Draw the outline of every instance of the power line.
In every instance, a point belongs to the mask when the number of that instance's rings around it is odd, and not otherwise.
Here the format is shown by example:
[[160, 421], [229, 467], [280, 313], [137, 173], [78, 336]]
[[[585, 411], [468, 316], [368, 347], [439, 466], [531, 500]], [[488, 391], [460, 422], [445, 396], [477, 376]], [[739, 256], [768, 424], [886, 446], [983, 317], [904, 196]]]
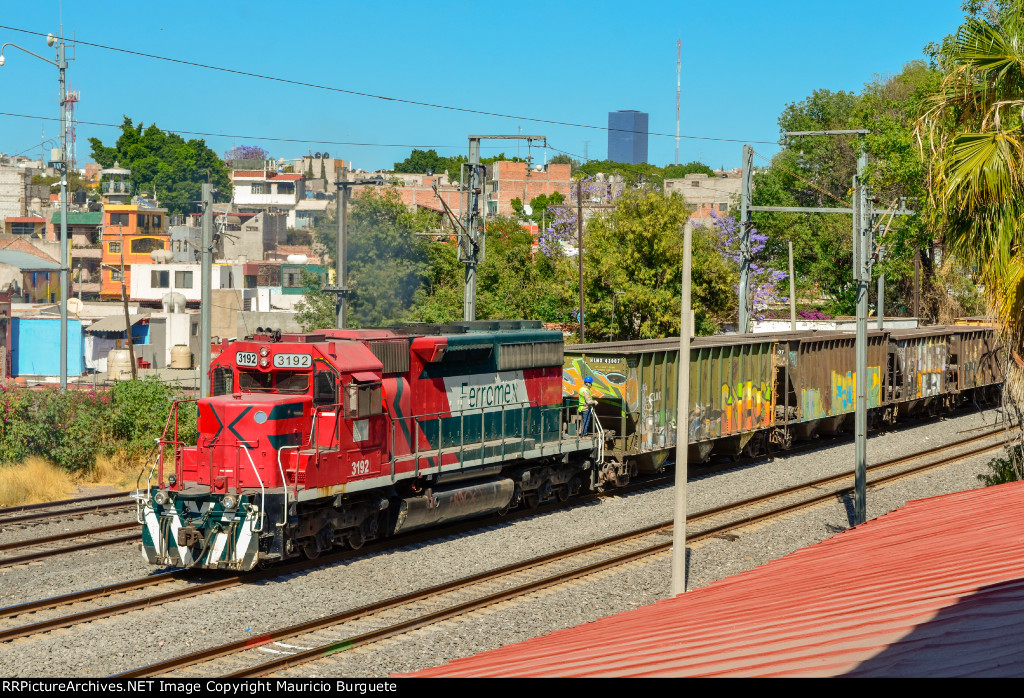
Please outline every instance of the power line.
[[[506, 114], [476, 109], [431, 103], [358, 91], [272, 76], [205, 64], [99, 44], [76, 39], [75, 43], [111, 51], [231, 74], [248, 77], [362, 97], [410, 105], [487, 116], [519, 120], [545, 124], [605, 131], [619, 131], [641, 135], [724, 142], [751, 143], [777, 145], [776, 141], [756, 141], [741, 139], [724, 138], [644, 132], [639, 132], [628, 129], [613, 129], [609, 127]], [[3, 25], [0, 28], [37, 36], [47, 36], [42, 33]]]
[[[217, 133], [161, 128], [163, 132], [196, 136], [230, 138], [321, 145], [338, 145], [358, 147], [385, 147], [408, 148], [461, 148], [461, 145], [434, 144], [396, 144], [349, 142], [300, 139], [247, 135]], [[0, 116], [53, 121], [60, 121], [57, 117], [30, 115], [0, 112]], [[78, 124], [121, 129], [123, 125], [98, 122], [76, 120]], [[491, 149], [498, 149], [504, 146], [482, 146]]]

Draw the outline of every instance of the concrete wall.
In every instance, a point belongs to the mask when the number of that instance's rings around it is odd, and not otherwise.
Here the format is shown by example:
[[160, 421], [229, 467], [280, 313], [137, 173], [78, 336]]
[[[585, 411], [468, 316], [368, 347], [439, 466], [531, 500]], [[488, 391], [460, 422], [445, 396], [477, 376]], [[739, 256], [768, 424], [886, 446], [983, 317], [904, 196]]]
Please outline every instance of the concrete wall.
[[253, 334], [258, 327], [278, 329], [286, 333], [301, 333], [302, 329], [295, 319], [295, 312], [265, 312], [251, 311], [238, 313], [237, 337], [242, 338]]
[[[798, 315], [797, 324], [797, 330], [834, 330], [856, 332], [856, 318], [837, 318], [826, 320], [801, 320]], [[751, 331], [755, 333], [766, 333], [790, 331], [791, 325], [790, 320], [767, 320], [761, 321], [751, 320]], [[919, 327], [918, 318], [892, 317], [894, 318], [883, 318], [883, 325], [885, 329], [913, 329]], [[868, 317], [868, 329], [873, 330], [877, 328], [877, 317]]]

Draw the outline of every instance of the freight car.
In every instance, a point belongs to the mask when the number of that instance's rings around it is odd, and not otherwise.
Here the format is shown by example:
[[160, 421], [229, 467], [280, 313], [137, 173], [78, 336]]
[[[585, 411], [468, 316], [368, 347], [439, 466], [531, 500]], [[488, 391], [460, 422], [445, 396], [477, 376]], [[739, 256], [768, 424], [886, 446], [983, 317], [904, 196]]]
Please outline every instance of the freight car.
[[[691, 342], [689, 412], [686, 425], [690, 462], [703, 462], [713, 455], [755, 455], [773, 447], [787, 449], [792, 442], [851, 428], [856, 402], [855, 333], [832, 331], [801, 331], [759, 335], [738, 335], [698, 338]], [[585, 377], [591, 376], [607, 441], [606, 458], [630, 473], [659, 471], [675, 448], [679, 344], [677, 338], [566, 346], [562, 390], [568, 397], [576, 394]], [[990, 403], [997, 399], [1002, 381], [1000, 352], [994, 328], [978, 326], [935, 326], [913, 330], [868, 332], [867, 413], [872, 424], [893, 423], [901, 416], [920, 413], [937, 414], [968, 402]]]
[[598, 472], [603, 443], [596, 435], [579, 435], [562, 400], [562, 334], [541, 329], [537, 322], [500, 322], [384, 330], [328, 330], [313, 334], [284, 335], [264, 330], [243, 341], [225, 344], [210, 368], [212, 396], [198, 400], [198, 442], [194, 447], [181, 442], [178, 402], [173, 409], [145, 489], [137, 493], [144, 554], [152, 564], [241, 570], [302, 554], [312, 558], [339, 543], [358, 549], [364, 542], [401, 531], [573, 495], [615, 472]]

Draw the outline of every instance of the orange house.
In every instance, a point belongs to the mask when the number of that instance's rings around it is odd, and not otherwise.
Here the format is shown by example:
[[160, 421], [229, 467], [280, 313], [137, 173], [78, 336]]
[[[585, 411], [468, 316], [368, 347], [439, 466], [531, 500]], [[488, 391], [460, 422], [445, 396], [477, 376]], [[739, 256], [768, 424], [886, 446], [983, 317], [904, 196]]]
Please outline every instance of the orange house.
[[166, 210], [137, 204], [107, 204], [104, 208], [102, 240], [101, 299], [116, 300], [121, 298], [121, 268], [123, 263], [126, 289], [130, 287], [130, 268], [133, 263], [152, 263], [151, 251], [169, 249], [168, 217]]

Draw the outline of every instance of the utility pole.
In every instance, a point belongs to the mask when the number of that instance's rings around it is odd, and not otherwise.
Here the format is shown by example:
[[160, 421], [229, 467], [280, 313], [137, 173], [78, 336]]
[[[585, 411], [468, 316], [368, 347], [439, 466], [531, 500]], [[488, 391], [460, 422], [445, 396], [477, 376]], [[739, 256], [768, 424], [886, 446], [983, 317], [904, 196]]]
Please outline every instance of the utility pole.
[[462, 189], [466, 196], [463, 212], [465, 223], [460, 232], [458, 241], [459, 261], [465, 263], [464, 316], [465, 321], [474, 321], [476, 314], [476, 300], [477, 266], [484, 260], [485, 244], [484, 221], [485, 212], [480, 209], [484, 194], [486, 169], [480, 162], [480, 141], [484, 139], [526, 140], [529, 146], [535, 140], [542, 141], [547, 148], [546, 136], [517, 134], [513, 135], [469, 135], [468, 140], [468, 162], [463, 165], [461, 176]]
[[60, 150], [57, 157], [53, 157], [49, 164], [60, 172], [61, 178], [60, 208], [61, 212], [60, 255], [61, 255], [59, 276], [60, 284], [60, 356], [59, 361], [60, 383], [60, 392], [67, 392], [68, 319], [67, 304], [70, 289], [69, 276], [69, 246], [67, 232], [67, 188], [69, 172], [67, 146], [67, 95], [65, 74], [68, 64], [65, 44], [61, 30], [61, 37], [55, 37], [52, 33], [47, 35], [47, 45], [51, 47], [56, 46], [56, 62], [48, 59], [12, 42], [4, 43], [0, 48], [0, 66], [4, 66], [6, 59], [3, 52], [9, 45], [57, 67], [59, 72], [60, 144]]
[[919, 321], [920, 315], [920, 283], [921, 261], [921, 254], [919, 248], [915, 250], [914, 265], [913, 310], [915, 319]]
[[348, 172], [347, 168], [343, 168], [340, 174], [341, 180], [334, 182], [338, 190], [337, 199], [337, 221], [338, 227], [336, 241], [336, 285], [322, 287], [323, 292], [334, 294], [336, 298], [336, 305], [337, 327], [345, 330], [347, 323], [347, 300], [350, 290], [347, 285], [347, 211], [352, 189], [357, 186], [373, 185], [377, 183], [368, 180], [358, 181], [350, 181], [346, 180]]
[[124, 251], [124, 236], [122, 227], [120, 250], [120, 272], [121, 290], [123, 309], [126, 326], [126, 342], [130, 360], [132, 376], [133, 381], [137, 379], [137, 366], [133, 348], [132, 325], [130, 321], [125, 276]]
[[200, 328], [200, 364], [201, 380], [200, 397], [208, 397], [210, 393], [210, 381], [209, 372], [211, 359], [210, 355], [212, 328], [211, 301], [212, 289], [213, 210], [212, 185], [208, 182], [202, 184], [202, 235], [201, 284], [202, 290]]
[[583, 223], [582, 200], [582, 179], [577, 181], [577, 202], [578, 206], [577, 217], [578, 239], [577, 252], [579, 275], [578, 273], [579, 289], [579, 308], [580, 344], [585, 343], [584, 304], [583, 254]]
[[746, 333], [749, 329], [749, 310], [748, 306], [750, 259], [750, 239], [752, 224], [751, 215], [752, 173], [753, 150], [750, 145], [745, 144], [743, 148], [742, 167], [741, 200], [741, 215], [740, 219], [741, 233], [740, 261], [739, 304], [738, 333]]

